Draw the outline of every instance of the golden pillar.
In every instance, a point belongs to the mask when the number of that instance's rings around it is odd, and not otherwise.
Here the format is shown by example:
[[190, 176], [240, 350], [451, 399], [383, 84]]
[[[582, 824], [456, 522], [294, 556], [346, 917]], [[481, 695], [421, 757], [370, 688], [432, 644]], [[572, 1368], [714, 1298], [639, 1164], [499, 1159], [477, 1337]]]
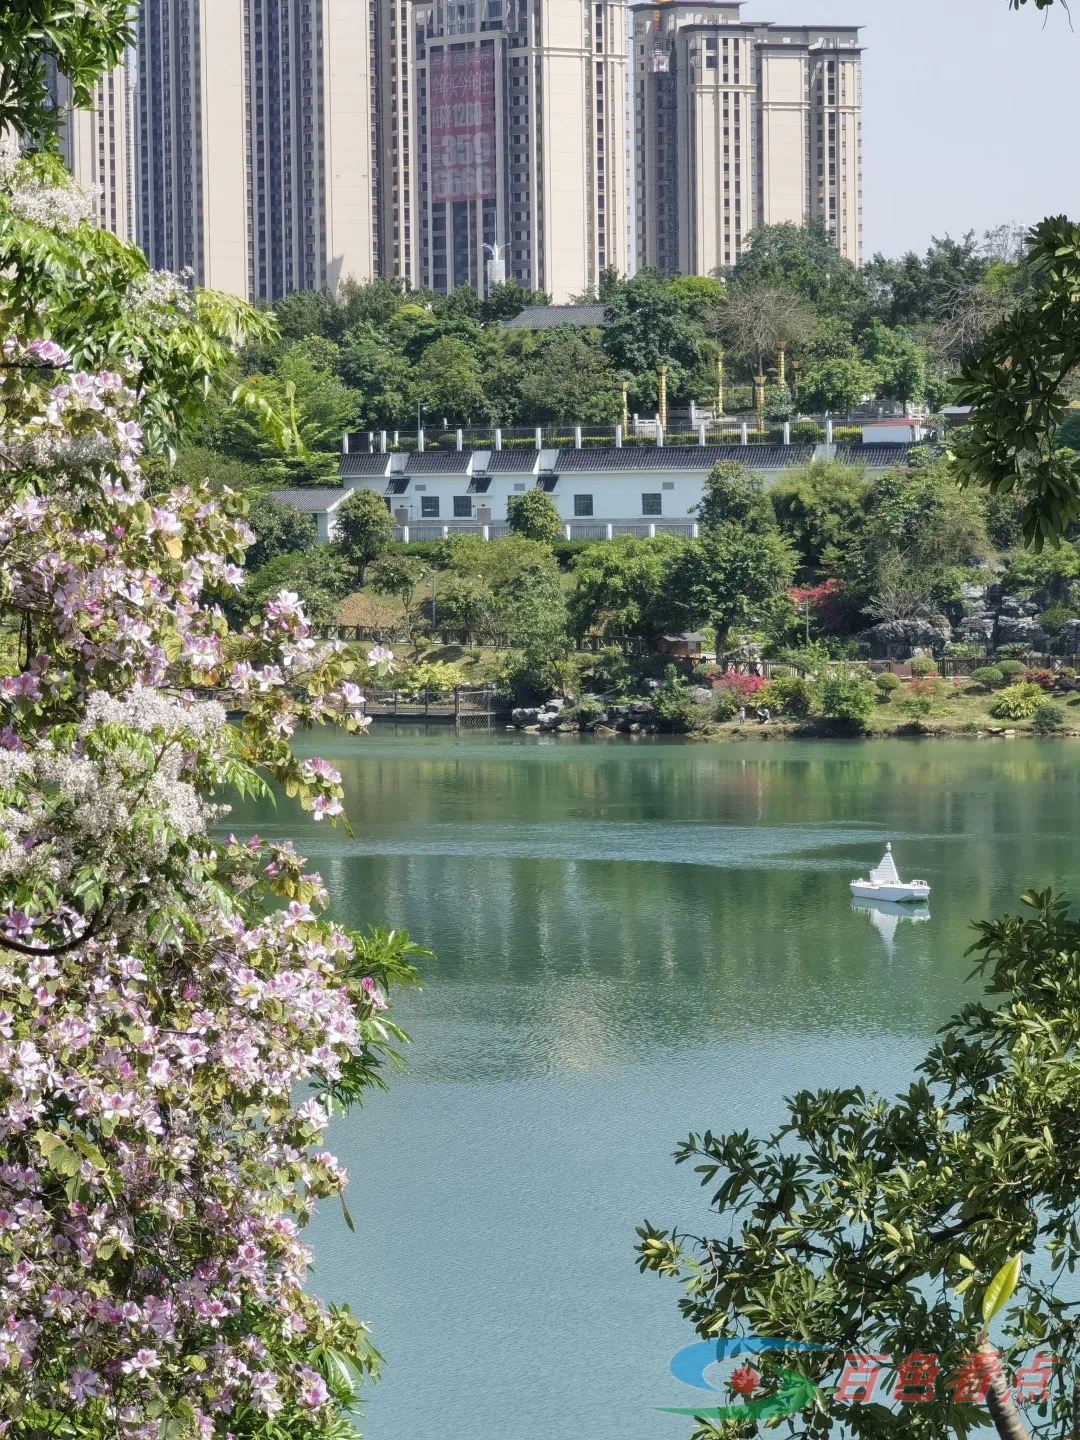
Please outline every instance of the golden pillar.
[[621, 393], [621, 423], [624, 436], [626, 435], [629, 427], [628, 394], [629, 386], [630, 381], [625, 380], [619, 381], [619, 386]]
[[791, 384], [792, 398], [798, 399], [799, 376], [801, 368], [801, 363], [794, 358], [791, 363], [792, 379]]
[[785, 384], [785, 351], [782, 345], [778, 348], [776, 358], [776, 367], [777, 383], [781, 384]]
[[721, 349], [717, 355], [715, 363], [717, 388], [716, 393], [716, 415], [718, 419], [724, 417], [724, 353]]
[[667, 378], [668, 369], [666, 365], [661, 364], [656, 367], [658, 379], [658, 409], [660, 425], [666, 433], [667, 427]]
[[766, 378], [763, 373], [753, 376], [755, 408], [757, 415], [757, 433], [761, 434], [765, 433], [765, 394]]

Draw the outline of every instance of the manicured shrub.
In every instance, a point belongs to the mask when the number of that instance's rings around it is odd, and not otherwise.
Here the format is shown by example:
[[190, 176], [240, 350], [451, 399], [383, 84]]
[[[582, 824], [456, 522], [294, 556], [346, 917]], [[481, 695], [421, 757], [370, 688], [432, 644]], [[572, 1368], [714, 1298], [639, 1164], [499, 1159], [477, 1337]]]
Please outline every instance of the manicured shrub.
[[1043, 702], [1043, 692], [1038, 685], [1027, 683], [1018, 683], [1009, 686], [998, 694], [991, 708], [991, 714], [996, 718], [1015, 720], [1027, 719], [1033, 715]]
[[928, 657], [917, 657], [911, 660], [911, 668], [912, 676], [917, 679], [938, 674], [936, 662]]
[[1006, 680], [1011, 681], [1022, 675], [1025, 667], [1019, 660], [1006, 658], [995, 662], [997, 668]]
[[810, 712], [812, 706], [813, 692], [811, 685], [806, 680], [792, 675], [791, 677], [776, 677], [754, 696], [755, 703], [767, 706], [778, 714], [798, 719], [805, 718]]
[[891, 697], [891, 693], [899, 689], [901, 683], [898, 677], [890, 671], [885, 671], [878, 674], [875, 679], [875, 684], [883, 699], [887, 700]]
[[1001, 668], [997, 666], [986, 666], [975, 669], [971, 674], [971, 681], [985, 690], [991, 690], [1001, 687], [1005, 682], [1005, 676]]
[[866, 719], [874, 708], [874, 691], [859, 675], [850, 673], [826, 676], [817, 683], [816, 688], [818, 704], [824, 718], [838, 720], [854, 728], [864, 728]]
[[1044, 702], [1035, 710], [1030, 727], [1039, 734], [1050, 734], [1063, 728], [1066, 721], [1066, 714], [1062, 707], [1051, 702]]

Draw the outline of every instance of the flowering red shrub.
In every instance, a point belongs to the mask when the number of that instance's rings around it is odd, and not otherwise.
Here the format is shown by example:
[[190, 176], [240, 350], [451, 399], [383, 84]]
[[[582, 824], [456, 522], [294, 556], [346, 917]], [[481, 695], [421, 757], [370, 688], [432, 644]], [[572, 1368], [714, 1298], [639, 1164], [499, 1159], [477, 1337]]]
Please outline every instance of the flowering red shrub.
[[714, 690], [733, 690], [743, 699], [753, 696], [768, 683], [764, 677], [738, 674], [734, 672], [714, 677], [713, 682]]
[[1049, 691], [1054, 688], [1056, 678], [1053, 671], [1049, 669], [1029, 669], [1024, 670], [1022, 677], [1024, 681], [1037, 684], [1044, 690]]
[[854, 612], [854, 605], [846, 589], [844, 582], [838, 579], [830, 579], [812, 587], [792, 587], [788, 593], [793, 604], [800, 610], [807, 602], [818, 626], [823, 630], [837, 632], [845, 629]]

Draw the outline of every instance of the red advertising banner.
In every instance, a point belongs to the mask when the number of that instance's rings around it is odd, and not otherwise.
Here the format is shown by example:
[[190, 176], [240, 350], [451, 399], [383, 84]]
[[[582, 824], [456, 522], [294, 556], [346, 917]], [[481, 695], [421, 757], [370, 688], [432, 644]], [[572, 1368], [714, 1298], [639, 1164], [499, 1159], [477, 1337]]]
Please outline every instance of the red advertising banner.
[[430, 51], [428, 63], [429, 138], [433, 195], [436, 200], [464, 200], [496, 197], [495, 151], [495, 58], [493, 45], [460, 51]]

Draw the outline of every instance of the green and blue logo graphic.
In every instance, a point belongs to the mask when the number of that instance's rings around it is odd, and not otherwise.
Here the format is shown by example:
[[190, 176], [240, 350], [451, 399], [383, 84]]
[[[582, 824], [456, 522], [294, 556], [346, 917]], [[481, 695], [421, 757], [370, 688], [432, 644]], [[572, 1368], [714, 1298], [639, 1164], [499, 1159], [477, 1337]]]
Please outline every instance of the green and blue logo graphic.
[[[819, 1352], [826, 1348], [808, 1343], [752, 1335], [744, 1337], [723, 1337], [713, 1341], [696, 1342], [678, 1351], [670, 1363], [670, 1373], [683, 1384], [714, 1393], [716, 1388], [703, 1378], [705, 1369], [716, 1361], [741, 1355], [751, 1355], [772, 1352]], [[778, 1372], [782, 1382], [780, 1390], [759, 1400], [748, 1400], [744, 1403], [710, 1408], [695, 1407], [656, 1407], [663, 1412], [719, 1420], [759, 1420], [793, 1414], [813, 1403], [817, 1392], [813, 1382], [797, 1371], [779, 1368]]]

